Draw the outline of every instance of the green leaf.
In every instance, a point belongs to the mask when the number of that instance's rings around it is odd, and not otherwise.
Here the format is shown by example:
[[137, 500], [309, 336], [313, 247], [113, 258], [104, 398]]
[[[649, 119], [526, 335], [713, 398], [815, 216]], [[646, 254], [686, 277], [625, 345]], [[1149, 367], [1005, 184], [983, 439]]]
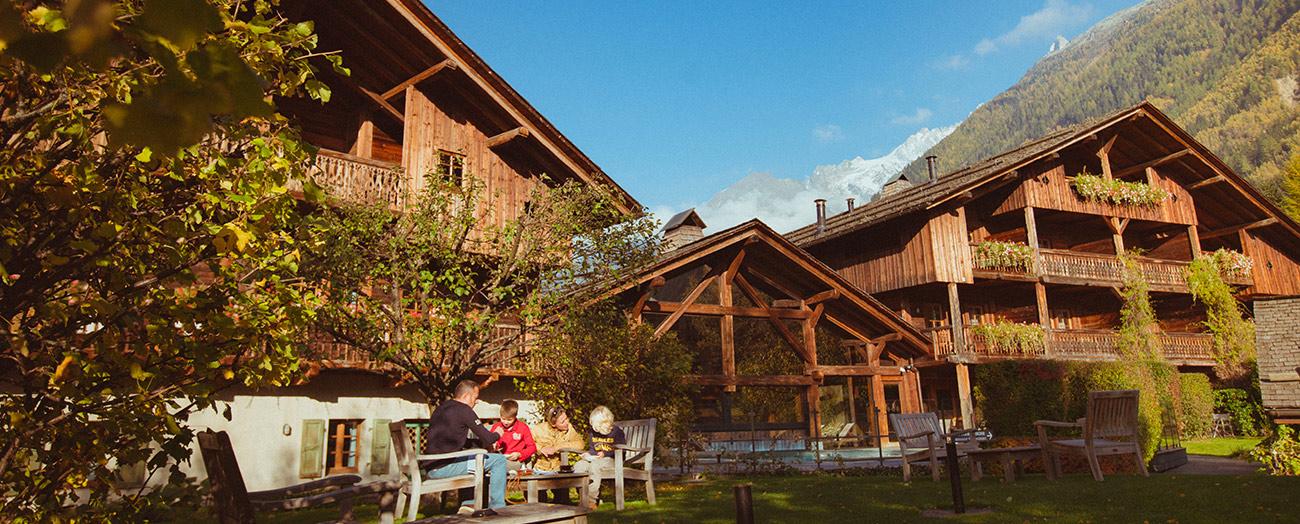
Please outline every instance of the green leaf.
[[138, 21], [139, 27], [167, 40], [170, 44], [183, 51], [192, 48], [209, 33], [222, 29], [222, 20], [219, 12], [205, 0], [147, 0]]

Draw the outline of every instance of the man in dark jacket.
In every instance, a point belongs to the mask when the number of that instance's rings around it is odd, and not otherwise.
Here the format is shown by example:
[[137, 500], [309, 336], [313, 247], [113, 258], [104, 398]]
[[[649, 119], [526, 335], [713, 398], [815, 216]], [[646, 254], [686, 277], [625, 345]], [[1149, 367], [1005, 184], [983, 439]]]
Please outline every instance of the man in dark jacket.
[[[424, 453], [429, 454], [449, 453], [465, 449], [471, 432], [479, 438], [481, 448], [491, 449], [500, 436], [484, 427], [473, 410], [479, 395], [479, 386], [474, 380], [462, 380], [456, 387], [453, 399], [444, 402], [435, 409], [431, 416]], [[488, 507], [493, 509], [505, 507], [507, 471], [505, 456], [499, 453], [487, 453], [484, 463], [485, 473], [489, 474]], [[421, 463], [429, 479], [459, 476], [471, 472], [475, 462], [473, 457], [459, 457], [455, 458]], [[466, 510], [473, 501], [464, 501], [462, 511]]]

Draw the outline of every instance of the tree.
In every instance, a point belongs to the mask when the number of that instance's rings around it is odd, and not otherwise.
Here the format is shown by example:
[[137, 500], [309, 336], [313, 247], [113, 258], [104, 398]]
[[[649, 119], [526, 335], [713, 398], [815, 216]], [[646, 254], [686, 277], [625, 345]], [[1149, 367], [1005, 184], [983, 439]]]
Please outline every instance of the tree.
[[652, 325], [632, 322], [614, 303], [601, 302], [572, 311], [542, 337], [533, 353], [533, 362], [522, 388], [525, 394], [546, 404], [564, 407], [579, 426], [586, 426], [586, 414], [599, 405], [606, 405], [621, 419], [658, 418], [661, 442], [679, 442], [687, 433], [692, 414], [691, 396], [695, 389], [683, 378], [692, 372], [693, 354], [670, 332], [656, 339]]
[[[297, 95], [307, 89], [321, 100], [329, 97], [308, 61], [316, 42], [311, 23], [292, 23], [277, 14], [274, 1], [196, 0], [0, 2], [0, 179], [0, 392], [0, 515], [21, 520], [46, 521], [74, 512], [84, 518], [126, 520], [146, 502], [139, 492], [111, 504], [115, 466], [147, 462], [150, 477], [183, 478], [176, 464], [188, 459], [192, 431], [184, 425], [189, 414], [214, 406], [212, 394], [232, 384], [285, 384], [297, 366], [296, 345], [316, 299], [296, 279], [301, 213], [285, 188], [303, 176], [312, 154], [291, 127], [272, 110], [271, 95]], [[87, 488], [90, 497], [77, 500], [76, 489]]]
[[1300, 153], [1295, 153], [1286, 164], [1283, 170], [1281, 184], [1280, 183], [1283, 194], [1282, 203], [1282, 208], [1292, 219], [1300, 220]]
[[618, 281], [623, 274], [646, 263], [656, 251], [655, 223], [647, 217], [629, 218], [618, 211], [601, 191], [575, 181], [535, 189], [528, 198], [529, 205], [514, 218], [493, 219], [510, 214], [467, 167], [462, 181], [438, 172], [425, 175], [426, 187], [399, 214], [374, 206], [340, 206], [322, 218], [323, 243], [313, 249], [305, 268], [328, 299], [318, 316], [318, 328], [336, 341], [352, 346], [413, 383], [431, 404], [450, 397], [457, 381], [472, 377], [486, 366], [522, 365], [524, 340], [571, 304], [580, 303], [601, 287], [591, 284]]

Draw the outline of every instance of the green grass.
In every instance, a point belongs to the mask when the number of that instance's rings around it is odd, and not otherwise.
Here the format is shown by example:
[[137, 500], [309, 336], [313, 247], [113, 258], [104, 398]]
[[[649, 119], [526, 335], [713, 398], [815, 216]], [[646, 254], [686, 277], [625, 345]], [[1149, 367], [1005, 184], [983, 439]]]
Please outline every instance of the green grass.
[[1258, 437], [1229, 437], [1221, 438], [1182, 441], [1183, 445], [1189, 454], [1242, 458], [1262, 440]]
[[[1187, 476], [1154, 474], [1147, 479], [1131, 475], [1111, 475], [1098, 484], [1085, 475], [1073, 474], [1053, 483], [1036, 474], [1007, 485], [991, 478], [976, 483], [963, 478], [969, 507], [990, 508], [992, 513], [964, 516], [956, 521], [980, 523], [1044, 521], [1071, 522], [1300, 522], [1300, 514], [1295, 511], [1296, 494], [1300, 492], [1300, 478], [1249, 476]], [[922, 510], [951, 507], [948, 481], [917, 480], [905, 485], [898, 476], [847, 476], [819, 474], [798, 476], [723, 477], [697, 483], [662, 482], [657, 485], [658, 505], [649, 507], [643, 500], [629, 501], [627, 509], [618, 513], [608, 500], [591, 518], [592, 523], [734, 522], [733, 485], [743, 482], [753, 483], [754, 513], [758, 522], [813, 522], [817, 524], [875, 522], [942, 522], [921, 517]], [[282, 523], [313, 523], [337, 517], [331, 508], [259, 517], [259, 522]], [[358, 506], [356, 515], [364, 522], [375, 522], [377, 513], [373, 505]], [[632, 483], [630, 492], [639, 493], [640, 483]]]

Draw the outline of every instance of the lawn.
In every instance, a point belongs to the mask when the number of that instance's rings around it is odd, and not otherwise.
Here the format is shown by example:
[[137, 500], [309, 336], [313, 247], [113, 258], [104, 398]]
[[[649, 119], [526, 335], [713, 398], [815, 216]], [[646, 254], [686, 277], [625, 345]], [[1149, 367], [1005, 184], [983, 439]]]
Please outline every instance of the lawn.
[[1182, 441], [1183, 445], [1189, 454], [1242, 458], [1262, 440], [1258, 437], [1229, 437], [1222, 438]]
[[[968, 506], [990, 508], [990, 513], [965, 516], [957, 521], [978, 523], [1044, 521], [1069, 522], [1300, 522], [1300, 512], [1296, 512], [1296, 494], [1300, 492], [1300, 478], [1249, 476], [1187, 476], [1154, 474], [1149, 478], [1114, 474], [1100, 484], [1083, 475], [1075, 474], [1053, 483], [1038, 474], [1008, 485], [992, 479], [975, 483], [965, 480]], [[608, 501], [590, 518], [593, 523], [734, 522], [732, 486], [740, 482], [752, 482], [757, 522], [814, 522], [821, 524], [844, 522], [942, 522], [921, 517], [921, 510], [950, 507], [948, 483], [925, 480], [904, 484], [899, 477], [890, 475], [854, 476], [819, 474], [798, 476], [761, 476], [746, 478], [719, 478], [697, 483], [662, 482], [658, 486], [658, 506], [648, 506], [642, 500], [630, 501], [626, 510], [617, 513]], [[271, 516], [258, 522], [298, 523], [317, 522], [331, 518], [331, 511], [313, 511]], [[376, 515], [374, 505], [358, 506], [357, 517], [372, 523]]]

